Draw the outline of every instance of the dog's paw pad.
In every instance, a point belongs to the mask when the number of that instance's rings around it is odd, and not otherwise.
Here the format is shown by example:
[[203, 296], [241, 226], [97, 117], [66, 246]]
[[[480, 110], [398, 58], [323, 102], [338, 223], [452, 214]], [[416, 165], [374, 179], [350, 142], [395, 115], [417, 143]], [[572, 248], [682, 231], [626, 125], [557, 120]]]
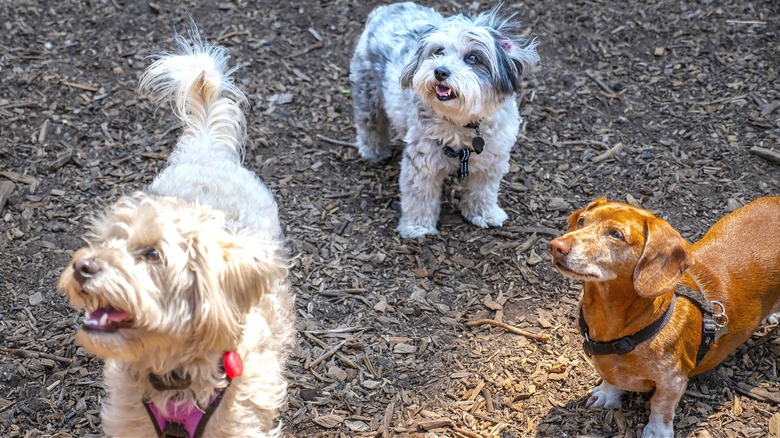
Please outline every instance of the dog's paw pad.
[[437, 234], [437, 229], [418, 225], [410, 224], [400, 224], [397, 229], [402, 238], [416, 238], [421, 237], [427, 235], [433, 235]]
[[492, 227], [501, 227], [506, 219], [508, 219], [507, 213], [497, 205], [490, 207], [483, 212], [475, 214], [469, 214], [465, 212], [463, 214], [465, 219], [475, 225], [483, 228]]

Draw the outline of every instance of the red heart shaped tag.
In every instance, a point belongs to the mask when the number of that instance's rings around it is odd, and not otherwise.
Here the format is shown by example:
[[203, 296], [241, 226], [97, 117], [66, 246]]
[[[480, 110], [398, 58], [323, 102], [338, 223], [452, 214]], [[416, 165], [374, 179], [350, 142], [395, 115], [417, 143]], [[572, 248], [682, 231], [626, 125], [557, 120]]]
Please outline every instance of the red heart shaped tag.
[[238, 352], [234, 351], [228, 351], [224, 353], [223, 360], [223, 364], [227, 377], [231, 379], [241, 376], [243, 369], [243, 365], [242, 360]]

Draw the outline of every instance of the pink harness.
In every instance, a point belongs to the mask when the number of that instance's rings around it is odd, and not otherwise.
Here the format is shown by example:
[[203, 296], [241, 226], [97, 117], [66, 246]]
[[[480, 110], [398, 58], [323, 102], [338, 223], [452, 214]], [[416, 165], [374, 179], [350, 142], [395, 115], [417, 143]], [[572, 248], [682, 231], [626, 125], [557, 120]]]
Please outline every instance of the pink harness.
[[153, 402], [145, 402], [143, 403], [149, 414], [159, 438], [197, 438], [201, 437], [209, 419], [219, 405], [225, 392], [224, 388], [217, 391], [216, 396], [211, 399], [205, 411], [200, 409], [196, 404], [191, 401], [184, 405], [176, 406], [173, 401], [168, 402], [168, 415], [163, 415], [161, 411], [155, 406]]
[[[233, 379], [241, 375], [243, 370], [242, 360], [236, 351], [224, 352], [221, 368], [225, 371], [228, 383], [224, 389], [218, 389], [203, 411], [192, 400], [183, 405], [176, 406], [175, 402], [169, 400], [167, 408], [168, 415], [164, 415], [152, 402], [142, 401], [150, 417], [159, 438], [200, 438], [211, 416], [216, 410]], [[181, 390], [187, 388], [191, 382], [189, 377], [177, 377], [172, 384], [166, 385], [158, 376], [151, 374], [150, 381], [157, 390]]]

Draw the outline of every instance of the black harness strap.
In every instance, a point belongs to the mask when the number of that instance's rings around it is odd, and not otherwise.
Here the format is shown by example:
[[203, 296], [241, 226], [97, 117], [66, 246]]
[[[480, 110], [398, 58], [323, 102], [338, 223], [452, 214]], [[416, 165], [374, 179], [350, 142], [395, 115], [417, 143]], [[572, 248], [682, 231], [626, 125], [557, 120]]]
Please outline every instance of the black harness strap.
[[[459, 159], [460, 165], [457, 175], [459, 179], [465, 178], [469, 173], [468, 163], [472, 150], [465, 148], [461, 149], [458, 151], [450, 146], [444, 145], [443, 150], [447, 156]], [[481, 122], [473, 122], [464, 126], [465, 128], [472, 129], [476, 132], [472, 140], [473, 153], [479, 154], [483, 151], [485, 144], [484, 138], [482, 136], [479, 127]], [[440, 139], [439, 144], [443, 143]]]
[[[702, 360], [709, 350], [711, 344], [727, 331], [728, 318], [725, 312], [725, 306], [721, 303], [717, 301], [708, 301], [701, 291], [691, 289], [682, 285], [678, 284], [675, 289], [675, 295], [681, 296], [687, 299], [699, 308], [702, 315], [702, 337], [697, 354], [696, 365], [699, 365]], [[720, 311], [716, 311], [715, 306], [720, 307]]]
[[621, 355], [629, 353], [635, 349], [637, 345], [655, 336], [665, 325], [672, 316], [675, 300], [673, 297], [671, 303], [662, 316], [646, 327], [631, 335], [620, 338], [616, 340], [604, 342], [598, 341], [594, 341], [589, 338], [589, 330], [584, 317], [582, 307], [580, 307], [579, 326], [581, 332], [585, 338], [583, 342], [583, 349], [589, 355], [603, 355], [614, 354]]
[[450, 146], [444, 146], [443, 150], [446, 155], [450, 157], [457, 157], [460, 161], [460, 165], [457, 176], [461, 179], [466, 177], [469, 173], [468, 161], [471, 153], [469, 149], [464, 148], [457, 152]]

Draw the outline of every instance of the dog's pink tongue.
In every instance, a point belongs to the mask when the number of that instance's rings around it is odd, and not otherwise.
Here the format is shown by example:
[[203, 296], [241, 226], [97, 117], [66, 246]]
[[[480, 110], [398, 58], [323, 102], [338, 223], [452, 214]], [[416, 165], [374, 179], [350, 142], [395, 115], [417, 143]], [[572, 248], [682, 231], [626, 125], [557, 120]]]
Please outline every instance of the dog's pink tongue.
[[123, 311], [110, 307], [103, 307], [87, 313], [85, 315], [83, 323], [85, 327], [92, 329], [104, 329], [112, 326], [116, 323], [128, 322], [133, 320], [131, 315]]
[[451, 92], [451, 88], [441, 85], [437, 85], [436, 87], [436, 91], [437, 95], [444, 97], [449, 96]]

